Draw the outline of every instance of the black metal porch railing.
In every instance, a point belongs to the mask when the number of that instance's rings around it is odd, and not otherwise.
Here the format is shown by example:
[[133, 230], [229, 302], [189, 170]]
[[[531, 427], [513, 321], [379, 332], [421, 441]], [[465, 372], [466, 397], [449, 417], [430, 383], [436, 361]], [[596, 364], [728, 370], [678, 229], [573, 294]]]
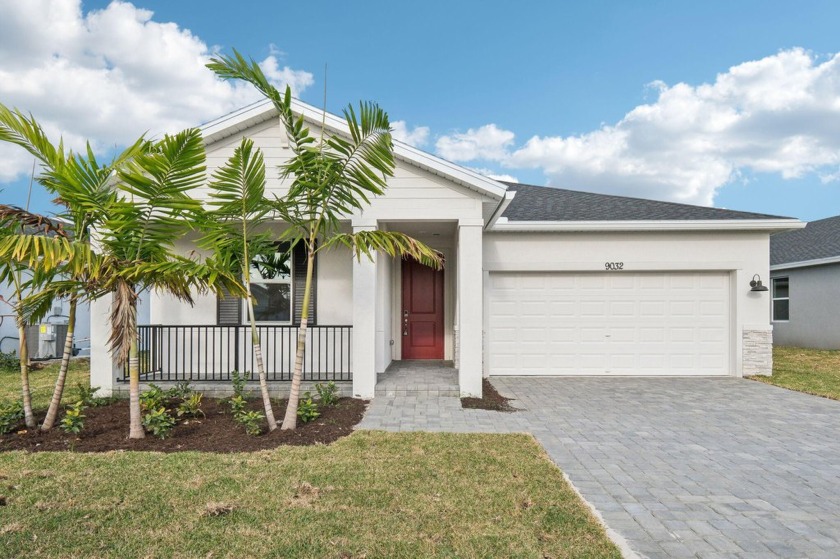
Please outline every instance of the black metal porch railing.
[[[214, 382], [231, 380], [231, 371], [252, 372], [251, 378], [256, 379], [256, 360], [249, 326], [185, 325], [138, 325], [138, 344], [141, 381], [153, 382], [174, 381]], [[352, 381], [351, 358], [351, 344], [352, 326], [312, 326], [307, 328], [303, 372], [303, 379], [314, 381]], [[271, 381], [290, 381], [292, 376], [299, 328], [295, 326], [258, 325], [267, 378]], [[128, 382], [128, 367], [125, 366], [120, 382]]]

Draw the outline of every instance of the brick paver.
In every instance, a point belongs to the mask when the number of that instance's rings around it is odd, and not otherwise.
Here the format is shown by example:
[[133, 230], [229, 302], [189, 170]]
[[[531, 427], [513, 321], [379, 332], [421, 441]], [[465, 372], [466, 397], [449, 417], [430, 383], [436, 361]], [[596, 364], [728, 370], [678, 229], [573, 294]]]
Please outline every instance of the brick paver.
[[493, 384], [523, 410], [512, 414], [461, 409], [458, 398], [422, 395], [375, 398], [361, 427], [373, 429], [478, 432], [532, 432], [585, 498], [600, 513], [609, 528], [622, 536], [637, 555], [653, 558], [758, 558], [769, 557], [840, 558], [840, 403], [747, 380], [729, 378], [545, 378], [494, 377]]

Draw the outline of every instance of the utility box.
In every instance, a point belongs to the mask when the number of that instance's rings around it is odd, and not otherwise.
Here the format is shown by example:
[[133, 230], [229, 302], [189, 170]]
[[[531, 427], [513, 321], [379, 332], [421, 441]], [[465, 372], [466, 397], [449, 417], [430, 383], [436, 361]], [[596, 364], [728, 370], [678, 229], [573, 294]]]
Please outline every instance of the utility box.
[[26, 331], [27, 337], [27, 347], [30, 359], [35, 360], [42, 360], [60, 358], [64, 348], [68, 326], [65, 324], [42, 323], [28, 326]]

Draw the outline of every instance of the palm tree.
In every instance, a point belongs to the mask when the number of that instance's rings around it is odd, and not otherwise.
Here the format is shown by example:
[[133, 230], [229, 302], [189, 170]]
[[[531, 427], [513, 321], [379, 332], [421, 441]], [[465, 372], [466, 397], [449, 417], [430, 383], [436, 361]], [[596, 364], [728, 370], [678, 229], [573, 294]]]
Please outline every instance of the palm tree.
[[[8, 206], [0, 206], [0, 215], [3, 219], [25, 224], [33, 232], [49, 235], [60, 235], [86, 244], [90, 243], [92, 226], [103, 217], [101, 213], [115, 195], [111, 184], [114, 171], [145, 149], [145, 143], [141, 139], [117, 156], [109, 165], [101, 167], [88, 143], [85, 157], [69, 152], [66, 157], [61, 142], [57, 147], [51, 143], [41, 127], [33, 117], [11, 110], [0, 104], [0, 139], [24, 148], [41, 163], [41, 173], [37, 180], [56, 197], [55, 201], [63, 208], [58, 215], [59, 221]], [[40, 428], [45, 431], [50, 430], [56, 421], [72, 354], [77, 308], [89, 285], [86, 270], [81, 270], [82, 277], [73, 277], [57, 269], [46, 271], [41, 266], [31, 270], [37, 291], [21, 303], [29, 310], [28, 321], [38, 321], [56, 298], [67, 298], [69, 302], [68, 323], [60, 368], [46, 416]], [[63, 223], [69, 224], [68, 228], [63, 227]]]
[[393, 175], [394, 163], [392, 140], [387, 114], [374, 103], [359, 103], [358, 114], [352, 105], [343, 111], [348, 132], [328, 135], [322, 123], [320, 140], [313, 138], [305, 126], [303, 116], [294, 116], [291, 106], [291, 89], [287, 87], [284, 95], [271, 85], [256, 62], [247, 60], [235, 51], [233, 55], [213, 58], [207, 66], [223, 79], [240, 79], [250, 83], [275, 105], [286, 131], [294, 154], [282, 167], [281, 175], [292, 180], [288, 194], [274, 202], [275, 213], [289, 226], [281, 236], [294, 244], [303, 243], [307, 256], [306, 277], [294, 369], [287, 408], [281, 429], [296, 429], [299, 396], [315, 257], [319, 251], [340, 245], [348, 247], [358, 259], [363, 255], [370, 259], [377, 250], [391, 256], [407, 256], [439, 269], [443, 263], [442, 256], [431, 248], [401, 233], [380, 231], [340, 232], [340, 221], [369, 204], [371, 197], [383, 194], [386, 187], [386, 177]]
[[[36, 422], [32, 408], [31, 393], [29, 379], [29, 359], [26, 327], [28, 323], [23, 312], [22, 301], [29, 282], [24, 280], [23, 276], [27, 271], [27, 267], [13, 260], [3, 259], [0, 263], [0, 283], [6, 283], [12, 286], [14, 294], [14, 301], [4, 301], [12, 305], [18, 332], [18, 350], [21, 384], [22, 401], [24, 413], [24, 421], [27, 428], [32, 429], [36, 427]], [[20, 226], [14, 223], [4, 219], [0, 229], [0, 238], [16, 235]]]
[[129, 438], [143, 438], [139, 401], [139, 368], [136, 324], [138, 293], [148, 289], [162, 291], [192, 305], [195, 293], [225, 289], [239, 297], [243, 288], [229, 272], [216, 268], [212, 262], [199, 262], [196, 257], [175, 254], [174, 243], [203, 219], [202, 206], [188, 193], [205, 180], [203, 140], [198, 130], [190, 129], [154, 142], [138, 142], [137, 154], [119, 166], [110, 184], [110, 195], [97, 199], [75, 198], [71, 204], [89, 205], [91, 214], [98, 216], [92, 225], [92, 242], [39, 235], [19, 235], [15, 238], [0, 239], [0, 259], [11, 258], [22, 264], [47, 270], [59, 269], [73, 278], [87, 277], [86, 300], [95, 299], [107, 295], [113, 296], [109, 320], [111, 326], [110, 347], [117, 366], [128, 364], [129, 374], [130, 427]]
[[212, 250], [224, 267], [242, 275], [253, 346], [266, 418], [270, 431], [276, 430], [277, 426], [270, 399], [260, 337], [256, 324], [251, 286], [251, 268], [254, 263], [259, 263], [274, 251], [269, 235], [258, 230], [266, 220], [271, 207], [265, 196], [265, 168], [264, 159], [260, 150], [255, 150], [251, 140], [244, 138], [228, 162], [214, 173], [210, 184], [210, 206], [214, 208], [206, 213], [208, 220], [205, 235], [200, 243], [203, 247]]
[[[19, 351], [25, 424], [29, 428], [35, 428], [36, 424], [31, 404], [31, 395], [29, 385], [29, 360], [26, 325], [38, 321], [46, 314], [52, 303], [53, 296], [44, 296], [43, 290], [56, 276], [56, 270], [46, 271], [39, 268], [30, 268], [11, 258], [3, 258], [0, 264], [0, 282], [12, 284], [15, 294], [14, 310], [19, 333]], [[12, 206], [0, 205], [0, 239], [16, 238], [22, 233], [29, 234], [52, 235], [67, 238], [68, 234], [61, 222]], [[37, 307], [33, 307], [32, 299], [36, 297], [42, 298]], [[71, 315], [75, 316], [75, 308], [71, 305]], [[24, 275], [28, 275], [28, 279], [24, 279]]]

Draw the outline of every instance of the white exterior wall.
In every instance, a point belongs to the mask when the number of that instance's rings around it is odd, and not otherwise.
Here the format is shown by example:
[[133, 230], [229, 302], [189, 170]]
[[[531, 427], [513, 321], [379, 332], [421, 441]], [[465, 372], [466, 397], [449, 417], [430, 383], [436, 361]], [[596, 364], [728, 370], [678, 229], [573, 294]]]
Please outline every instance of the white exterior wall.
[[[731, 295], [731, 375], [742, 376], [745, 370], [743, 359], [745, 337], [750, 339], [750, 355], [757, 355], [754, 340], [759, 338], [771, 339], [768, 292], [750, 292], [749, 281], [756, 272], [764, 279], [769, 278], [769, 235], [765, 232], [668, 232], [543, 233], [484, 233], [484, 271], [518, 271], [605, 272], [605, 262], [623, 262], [626, 272], [657, 271], [725, 271], [730, 273]], [[768, 345], [764, 353], [758, 357], [766, 368], [767, 353], [773, 349]], [[755, 368], [751, 366], [745, 369], [752, 372]]]

